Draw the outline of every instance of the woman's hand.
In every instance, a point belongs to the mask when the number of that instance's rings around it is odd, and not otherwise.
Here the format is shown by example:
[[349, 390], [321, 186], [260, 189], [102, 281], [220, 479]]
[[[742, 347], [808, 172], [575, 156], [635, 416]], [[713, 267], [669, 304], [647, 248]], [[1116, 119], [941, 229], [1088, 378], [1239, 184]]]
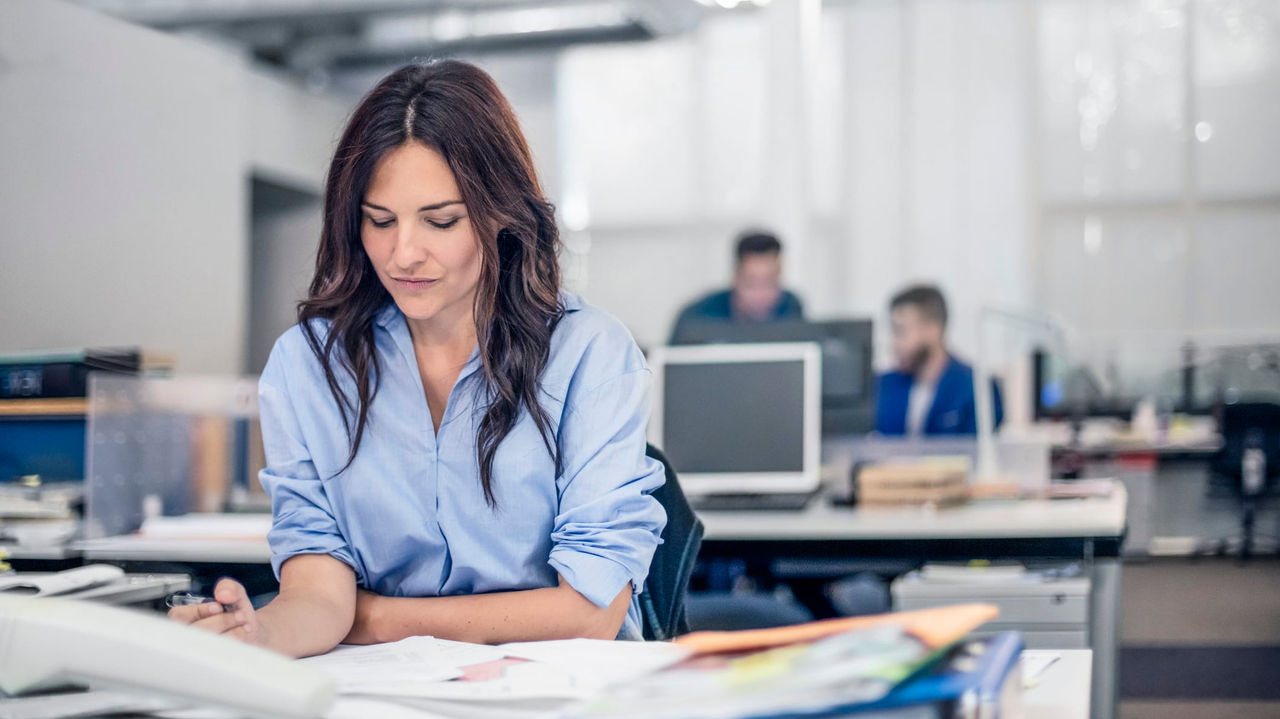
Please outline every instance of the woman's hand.
[[251, 644], [266, 646], [267, 641], [265, 628], [252, 606], [246, 590], [240, 582], [224, 577], [214, 586], [213, 601], [189, 606], [173, 607], [168, 614], [170, 619], [208, 631], [229, 636]]

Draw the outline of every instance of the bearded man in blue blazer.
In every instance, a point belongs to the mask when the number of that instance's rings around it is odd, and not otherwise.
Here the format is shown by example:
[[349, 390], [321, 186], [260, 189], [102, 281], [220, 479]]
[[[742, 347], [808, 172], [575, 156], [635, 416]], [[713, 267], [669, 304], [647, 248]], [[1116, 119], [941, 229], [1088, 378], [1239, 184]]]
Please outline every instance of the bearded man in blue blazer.
[[[944, 296], [936, 286], [917, 285], [906, 288], [893, 297], [890, 304], [895, 369], [880, 376], [878, 386], [876, 428], [879, 433], [890, 436], [925, 436], [972, 435], [977, 433], [973, 369], [952, 354], [946, 345], [947, 308]], [[993, 381], [993, 407], [996, 426], [1002, 421], [1003, 411], [999, 389]]]

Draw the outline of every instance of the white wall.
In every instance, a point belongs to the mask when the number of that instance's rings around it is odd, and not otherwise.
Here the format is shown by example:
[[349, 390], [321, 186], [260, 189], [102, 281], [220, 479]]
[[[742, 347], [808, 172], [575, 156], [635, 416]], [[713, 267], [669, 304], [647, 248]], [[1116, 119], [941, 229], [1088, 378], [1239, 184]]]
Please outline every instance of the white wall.
[[136, 345], [173, 355], [181, 372], [239, 372], [246, 363], [249, 314], [249, 177], [255, 172], [314, 190], [318, 186], [345, 103], [311, 97], [278, 79], [258, 76], [240, 55], [195, 40], [145, 29], [69, 4], [52, 1], [0, 3], [0, 218], [0, 350], [103, 345]]
[[248, 100], [246, 119], [248, 130], [248, 160], [253, 174], [279, 184], [319, 194], [333, 152], [350, 111], [354, 110], [355, 98], [305, 90], [293, 81], [261, 69], [246, 67], [242, 69]]
[[241, 62], [226, 52], [129, 25], [85, 9], [58, 2], [0, 3], [0, 257], [0, 350], [93, 345], [138, 345], [175, 354], [180, 368], [198, 371], [238, 371], [244, 346], [246, 272], [245, 96], [238, 80]]

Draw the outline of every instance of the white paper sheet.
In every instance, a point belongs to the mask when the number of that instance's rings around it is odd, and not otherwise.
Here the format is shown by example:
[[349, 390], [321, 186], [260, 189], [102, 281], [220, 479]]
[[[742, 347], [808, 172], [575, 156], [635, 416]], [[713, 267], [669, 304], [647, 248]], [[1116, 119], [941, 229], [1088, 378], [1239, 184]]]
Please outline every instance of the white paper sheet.
[[1061, 654], [1045, 653], [1038, 653], [1034, 654], [1023, 654], [1021, 660], [1024, 687], [1032, 687], [1037, 684], [1044, 673], [1050, 666], [1061, 658]]
[[502, 653], [492, 647], [437, 639], [430, 637], [411, 637], [398, 642], [363, 646], [341, 645], [327, 654], [298, 660], [323, 671], [337, 679], [339, 693], [379, 695], [389, 693], [402, 686], [416, 686], [442, 682], [462, 675], [461, 667], [501, 658]]
[[[495, 647], [423, 637], [414, 637], [393, 643], [365, 646], [341, 646], [326, 655], [299, 660], [331, 674], [338, 682], [339, 693], [404, 701], [421, 700], [480, 704], [497, 708], [499, 704], [535, 700], [547, 703], [568, 702], [592, 697], [609, 684], [637, 678], [680, 661], [688, 655], [687, 649], [667, 643], [623, 642], [585, 639], [514, 643]], [[450, 681], [464, 675], [462, 669], [505, 659], [521, 660], [486, 668], [494, 677], [482, 680]]]
[[514, 643], [499, 646], [508, 656], [526, 659], [561, 669], [578, 678], [581, 684], [603, 686], [640, 677], [670, 666], [688, 657], [690, 653], [688, 649], [672, 643], [583, 639]]

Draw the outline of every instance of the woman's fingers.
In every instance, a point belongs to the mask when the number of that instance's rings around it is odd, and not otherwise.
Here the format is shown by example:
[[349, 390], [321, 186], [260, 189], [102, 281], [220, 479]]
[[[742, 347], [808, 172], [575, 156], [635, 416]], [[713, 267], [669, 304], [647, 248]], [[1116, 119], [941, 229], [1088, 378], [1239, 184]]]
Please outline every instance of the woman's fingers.
[[216, 633], [224, 633], [241, 626], [245, 623], [246, 619], [241, 612], [221, 612], [212, 616], [193, 622], [191, 626]]
[[237, 612], [244, 610], [253, 611], [246, 589], [238, 582], [229, 578], [222, 578], [216, 583], [213, 594], [215, 601]]
[[248, 638], [242, 635], [252, 636], [256, 629], [256, 617], [246, 590], [238, 581], [223, 577], [214, 587], [213, 600], [199, 604], [172, 608], [167, 615], [172, 619], [213, 633], [232, 633], [241, 638]]
[[218, 603], [212, 601], [199, 604], [174, 607], [169, 610], [168, 617], [173, 620], [188, 624], [192, 624], [200, 620], [224, 613], [223, 607]]

